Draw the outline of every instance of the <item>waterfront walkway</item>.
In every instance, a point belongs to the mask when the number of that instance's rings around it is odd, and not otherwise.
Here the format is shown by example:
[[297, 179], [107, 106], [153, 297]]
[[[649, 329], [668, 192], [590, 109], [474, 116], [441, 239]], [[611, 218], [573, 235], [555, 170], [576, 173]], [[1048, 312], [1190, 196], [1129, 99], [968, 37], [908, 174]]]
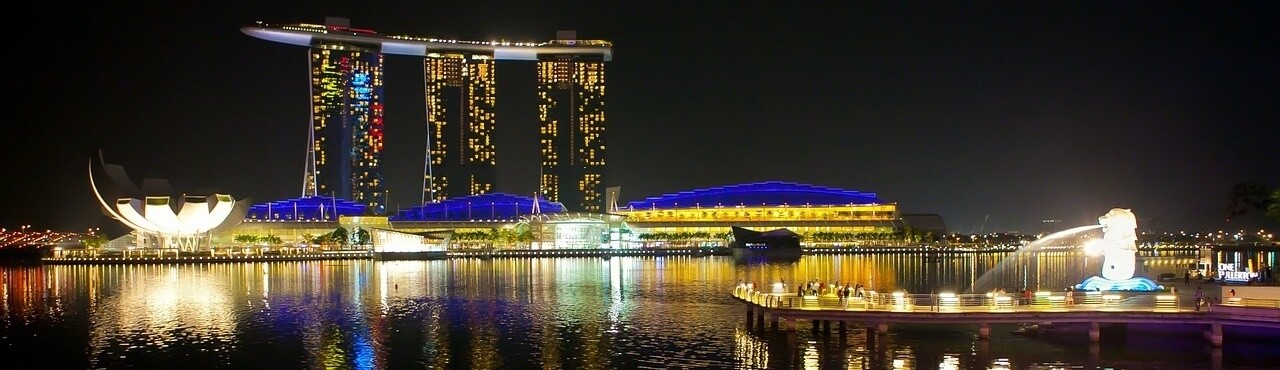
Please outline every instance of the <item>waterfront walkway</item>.
[[[57, 256], [40, 258], [40, 262], [48, 264], [152, 264], [175, 263], [224, 263], [247, 262], [300, 261], [357, 259], [375, 260], [379, 259], [375, 253], [369, 250], [331, 250], [281, 253], [277, 252], [256, 254], [224, 252], [214, 253], [142, 253], [136, 252], [130, 255], [118, 254]], [[692, 256], [725, 255], [724, 251], [695, 248], [665, 248], [663, 249], [561, 249], [539, 250], [459, 250], [440, 253], [438, 258], [413, 258], [420, 259], [474, 258], [602, 257], [679, 256]]]
[[957, 294], [953, 293], [919, 294], [868, 291], [863, 297], [840, 298], [833, 294], [805, 295], [786, 293], [785, 287], [774, 286], [763, 292], [750, 285], [739, 285], [733, 289], [733, 297], [747, 306], [747, 325], [763, 330], [768, 315], [773, 330], [778, 330], [780, 322], [785, 330], [795, 330], [796, 320], [811, 320], [816, 331], [820, 323], [829, 334], [832, 320], [837, 322], [843, 334], [846, 322], [863, 322], [883, 333], [890, 323], [973, 323], [979, 325], [979, 338], [988, 339], [991, 323], [1089, 323], [1089, 338], [1096, 342], [1100, 336], [1100, 323], [1115, 323], [1197, 324], [1207, 326], [1206, 337], [1217, 346], [1222, 344], [1222, 325], [1237, 325], [1280, 329], [1280, 300], [1237, 297], [1215, 304], [1206, 304], [1197, 309], [1194, 299], [1185, 296], [1163, 293], [1105, 292], [1076, 292], [1069, 303], [1064, 292], [1038, 292], [1027, 300], [1016, 294]]

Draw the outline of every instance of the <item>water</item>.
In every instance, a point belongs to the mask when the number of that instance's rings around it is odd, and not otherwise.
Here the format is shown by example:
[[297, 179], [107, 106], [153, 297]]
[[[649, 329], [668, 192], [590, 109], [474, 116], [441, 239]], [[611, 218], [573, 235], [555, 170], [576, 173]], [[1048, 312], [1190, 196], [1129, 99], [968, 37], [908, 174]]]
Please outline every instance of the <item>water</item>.
[[[1038, 239], [1001, 259], [1000, 263], [984, 272], [971, 287], [971, 292], [987, 292], [1000, 288], [1010, 291], [1046, 288], [1057, 290], [1079, 282], [1089, 275], [1083, 271], [1089, 268], [1098, 269], [1098, 261], [1092, 261], [1082, 253], [1062, 253], [1052, 250], [1047, 253], [1043, 253], [1048, 248], [1065, 246], [1067, 250], [1079, 250], [1080, 240], [1072, 240], [1087, 231], [1101, 229], [1103, 225], [1087, 225], [1059, 231]], [[1042, 284], [1043, 279], [1051, 279], [1055, 284]], [[1046, 276], [1041, 276], [1042, 271]]]
[[[743, 280], [761, 284], [815, 279], [849, 281], [881, 290], [967, 290], [984, 271], [1000, 264], [1003, 254], [918, 254], [805, 256], [797, 263], [741, 265], [726, 257], [661, 257], [474, 259], [435, 261], [326, 261], [183, 265], [53, 266], [0, 267], [0, 359], [27, 359], [50, 368], [442, 368], [465, 369], [527, 368], [572, 369], [689, 368], [1017, 368], [1063, 367], [1178, 368], [1193, 367], [1276, 368], [1261, 357], [1280, 343], [1238, 339], [1229, 331], [1224, 348], [1213, 350], [1194, 327], [1168, 329], [1156, 336], [1135, 328], [1128, 335], [1104, 333], [1102, 346], [1089, 344], [1085, 333], [1069, 333], [1051, 339], [1012, 335], [1012, 325], [994, 325], [990, 341], [979, 341], [972, 325], [894, 325], [886, 337], [867, 336], [859, 324], [845, 339], [811, 334], [805, 321], [792, 336], [747, 331], [743, 307], [728, 296], [732, 287]], [[1195, 256], [1163, 256], [1142, 262], [1150, 269], [1171, 268]]]

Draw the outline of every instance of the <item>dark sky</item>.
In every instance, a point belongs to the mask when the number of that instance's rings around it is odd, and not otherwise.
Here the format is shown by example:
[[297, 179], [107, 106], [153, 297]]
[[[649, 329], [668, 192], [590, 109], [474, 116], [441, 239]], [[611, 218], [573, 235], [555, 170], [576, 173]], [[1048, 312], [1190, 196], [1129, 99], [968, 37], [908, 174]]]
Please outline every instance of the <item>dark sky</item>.
[[[124, 165], [133, 177], [167, 177], [180, 189], [216, 188], [257, 202], [299, 196], [308, 116], [306, 49], [252, 38], [238, 29], [255, 21], [322, 23], [325, 16], [349, 17], [353, 26], [387, 33], [476, 40], [544, 41], [563, 28], [615, 43], [614, 59], [608, 66], [608, 185], [621, 185], [623, 201], [695, 188], [765, 180], [783, 180], [874, 192], [907, 212], [940, 213], [955, 232], [1034, 230], [1041, 219], [1061, 219], [1067, 226], [1090, 224], [1112, 207], [1130, 208], [1147, 224], [1161, 230], [1212, 230], [1278, 226], [1257, 216], [1224, 220], [1231, 185], [1242, 182], [1280, 183], [1280, 2], [1016, 2], [936, 3], [823, 1], [752, 5], [747, 2], [588, 2], [575, 3], [458, 1], [364, 2], [345, 3], [167, 2], [155, 6], [93, 2], [76, 5], [46, 2], [34, 12], [11, 17], [9, 59], [13, 66], [3, 184], [8, 199], [0, 225], [78, 231], [90, 226], [117, 227], [99, 212], [86, 181], [89, 154], [101, 148], [109, 162]], [[386, 171], [392, 210], [419, 202], [425, 134], [421, 62], [411, 57], [386, 57]], [[536, 185], [537, 163], [533, 64], [506, 60], [498, 63], [498, 191], [531, 195]]]

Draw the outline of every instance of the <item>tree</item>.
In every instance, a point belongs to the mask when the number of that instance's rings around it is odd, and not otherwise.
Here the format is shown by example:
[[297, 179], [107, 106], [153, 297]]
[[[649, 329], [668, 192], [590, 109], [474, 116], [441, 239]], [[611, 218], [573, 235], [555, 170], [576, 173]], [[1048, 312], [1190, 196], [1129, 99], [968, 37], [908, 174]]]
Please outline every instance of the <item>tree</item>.
[[337, 244], [341, 246], [345, 246], [349, 243], [348, 234], [347, 230], [342, 227], [337, 227], [330, 235], [330, 241]]
[[258, 242], [260, 238], [254, 235], [246, 234], [239, 234], [235, 235], [233, 239], [238, 243], [246, 245], [251, 244]]
[[1269, 195], [1266, 185], [1259, 183], [1236, 183], [1230, 193], [1230, 199], [1227, 209], [1227, 219], [1246, 214], [1251, 211], [1262, 211], [1269, 217], [1280, 223], [1280, 188], [1274, 189]]
[[1266, 214], [1278, 222], [1280, 222], [1280, 187], [1272, 191], [1270, 198], [1270, 203], [1267, 207]]
[[363, 245], [367, 244], [370, 240], [370, 232], [366, 229], [361, 228], [357, 227], [353, 233], [352, 237], [353, 243], [357, 245]]
[[93, 234], [82, 238], [82, 243], [87, 249], [92, 250], [96, 250], [104, 246], [108, 241], [105, 235], [98, 234]]

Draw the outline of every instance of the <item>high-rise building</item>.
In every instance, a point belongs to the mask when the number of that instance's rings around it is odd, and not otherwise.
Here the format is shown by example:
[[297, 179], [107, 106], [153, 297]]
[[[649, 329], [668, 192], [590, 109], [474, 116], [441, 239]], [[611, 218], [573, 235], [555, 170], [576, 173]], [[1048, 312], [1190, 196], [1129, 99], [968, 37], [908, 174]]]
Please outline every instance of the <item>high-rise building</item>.
[[[537, 66], [540, 132], [540, 146], [542, 173], [540, 181], [540, 192], [548, 201], [559, 202], [572, 211], [600, 212], [604, 209], [605, 179], [605, 61], [600, 54], [546, 53], [540, 54]], [[553, 43], [572, 45], [577, 44], [576, 35], [573, 31], [560, 31]]]
[[375, 50], [352, 44], [332, 44], [324, 43], [310, 49], [309, 64], [311, 74], [312, 116], [304, 179], [304, 196], [328, 196], [355, 201], [366, 206], [367, 211], [376, 214], [384, 214], [386, 210], [386, 192], [382, 176], [383, 126], [383, 55]]
[[602, 212], [605, 195], [604, 160], [604, 63], [612, 60], [612, 44], [604, 40], [578, 40], [574, 31], [559, 31], [555, 40], [543, 42], [475, 41], [383, 34], [367, 29], [351, 28], [346, 18], [326, 18], [325, 24], [257, 24], [241, 28], [244, 33], [260, 39], [309, 48], [312, 78], [313, 119], [302, 196], [320, 195], [353, 200], [365, 205], [366, 212], [385, 214], [387, 195], [381, 175], [382, 129], [382, 55], [404, 55], [424, 58], [424, 83], [428, 136], [422, 188], [422, 203], [494, 192], [496, 180], [495, 110], [496, 98], [495, 60], [537, 61], [542, 174], [538, 194], [549, 201], [560, 202], [573, 211]]
[[492, 55], [441, 52], [427, 54], [424, 60], [424, 75], [428, 144], [424, 177], [423, 202], [438, 202], [444, 199], [492, 193], [496, 179], [496, 147], [494, 141], [496, 91], [494, 61]]

